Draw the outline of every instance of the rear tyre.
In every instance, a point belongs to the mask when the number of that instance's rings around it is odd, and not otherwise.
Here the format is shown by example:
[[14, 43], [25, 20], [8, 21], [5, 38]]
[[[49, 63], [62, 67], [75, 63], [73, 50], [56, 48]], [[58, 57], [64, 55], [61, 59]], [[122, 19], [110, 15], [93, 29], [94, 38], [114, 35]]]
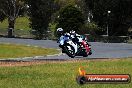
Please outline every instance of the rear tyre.
[[90, 50], [89, 55], [92, 55], [92, 50]]
[[85, 49], [83, 56], [83, 57], [87, 57], [88, 55], [87, 51]]
[[84, 49], [83, 52], [83, 57], [87, 57], [89, 54], [90, 53], [86, 51], [88, 50]]

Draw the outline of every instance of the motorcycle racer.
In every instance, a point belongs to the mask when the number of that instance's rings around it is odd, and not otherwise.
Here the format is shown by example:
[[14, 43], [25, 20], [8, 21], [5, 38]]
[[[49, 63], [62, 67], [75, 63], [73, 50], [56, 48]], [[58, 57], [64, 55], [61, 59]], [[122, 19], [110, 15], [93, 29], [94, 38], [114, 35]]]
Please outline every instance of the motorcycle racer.
[[[57, 34], [59, 38], [60, 37], [64, 35], [65, 35], [69, 36], [70, 40], [71, 38], [73, 42], [78, 44], [82, 42], [84, 39], [86, 41], [89, 46], [90, 46], [88, 43], [86, 38], [82, 38], [81, 35], [77, 34], [74, 30], [71, 30], [70, 33], [68, 33], [66, 32], [65, 34], [62, 28], [58, 28], [57, 30]], [[59, 40], [58, 38], [58, 40], [57, 43]]]

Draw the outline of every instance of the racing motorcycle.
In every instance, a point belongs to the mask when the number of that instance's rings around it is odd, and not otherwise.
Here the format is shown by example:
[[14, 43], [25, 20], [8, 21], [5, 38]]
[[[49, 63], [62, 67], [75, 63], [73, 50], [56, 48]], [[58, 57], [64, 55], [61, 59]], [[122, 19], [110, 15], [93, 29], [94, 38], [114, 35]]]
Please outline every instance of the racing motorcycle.
[[87, 57], [87, 56], [92, 54], [91, 49], [89, 44], [86, 44], [88, 43], [84, 40], [80, 38], [79, 42], [80, 41], [82, 42], [78, 43], [77, 43], [72, 40], [68, 34], [64, 34], [66, 35], [62, 35], [59, 40], [58, 43], [59, 43], [59, 47], [62, 48], [62, 53], [66, 53], [69, 57], [74, 58], [76, 56], [80, 56]]

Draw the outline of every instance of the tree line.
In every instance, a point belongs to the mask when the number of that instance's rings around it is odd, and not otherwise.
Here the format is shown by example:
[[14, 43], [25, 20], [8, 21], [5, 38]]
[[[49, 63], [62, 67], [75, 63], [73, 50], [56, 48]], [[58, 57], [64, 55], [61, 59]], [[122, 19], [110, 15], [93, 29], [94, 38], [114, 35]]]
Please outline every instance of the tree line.
[[62, 27], [65, 31], [74, 30], [81, 33], [90, 33], [98, 35], [105, 35], [107, 31], [107, 27], [109, 27], [109, 35], [112, 36], [124, 35], [128, 35], [128, 28], [132, 26], [132, 0], [0, 0], [0, 19], [1, 23], [4, 19], [8, 18], [8, 37], [13, 37], [12, 32], [14, 29], [14, 25], [17, 18], [21, 15], [27, 14], [29, 17], [30, 22], [30, 26], [32, 29], [32, 34], [36, 36], [34, 37], [37, 39], [42, 39], [47, 32], [49, 29], [50, 31], [50, 26], [56, 26], [54, 27], [54, 31], [55, 33], [55, 28], [60, 27]]

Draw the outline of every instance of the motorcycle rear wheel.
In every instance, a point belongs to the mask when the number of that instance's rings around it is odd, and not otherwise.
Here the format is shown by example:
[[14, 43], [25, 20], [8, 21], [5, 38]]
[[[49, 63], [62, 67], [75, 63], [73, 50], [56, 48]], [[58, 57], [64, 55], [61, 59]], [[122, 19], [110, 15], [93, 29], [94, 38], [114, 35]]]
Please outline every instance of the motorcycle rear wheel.
[[83, 55], [83, 57], [87, 57], [89, 55], [85, 52]]

